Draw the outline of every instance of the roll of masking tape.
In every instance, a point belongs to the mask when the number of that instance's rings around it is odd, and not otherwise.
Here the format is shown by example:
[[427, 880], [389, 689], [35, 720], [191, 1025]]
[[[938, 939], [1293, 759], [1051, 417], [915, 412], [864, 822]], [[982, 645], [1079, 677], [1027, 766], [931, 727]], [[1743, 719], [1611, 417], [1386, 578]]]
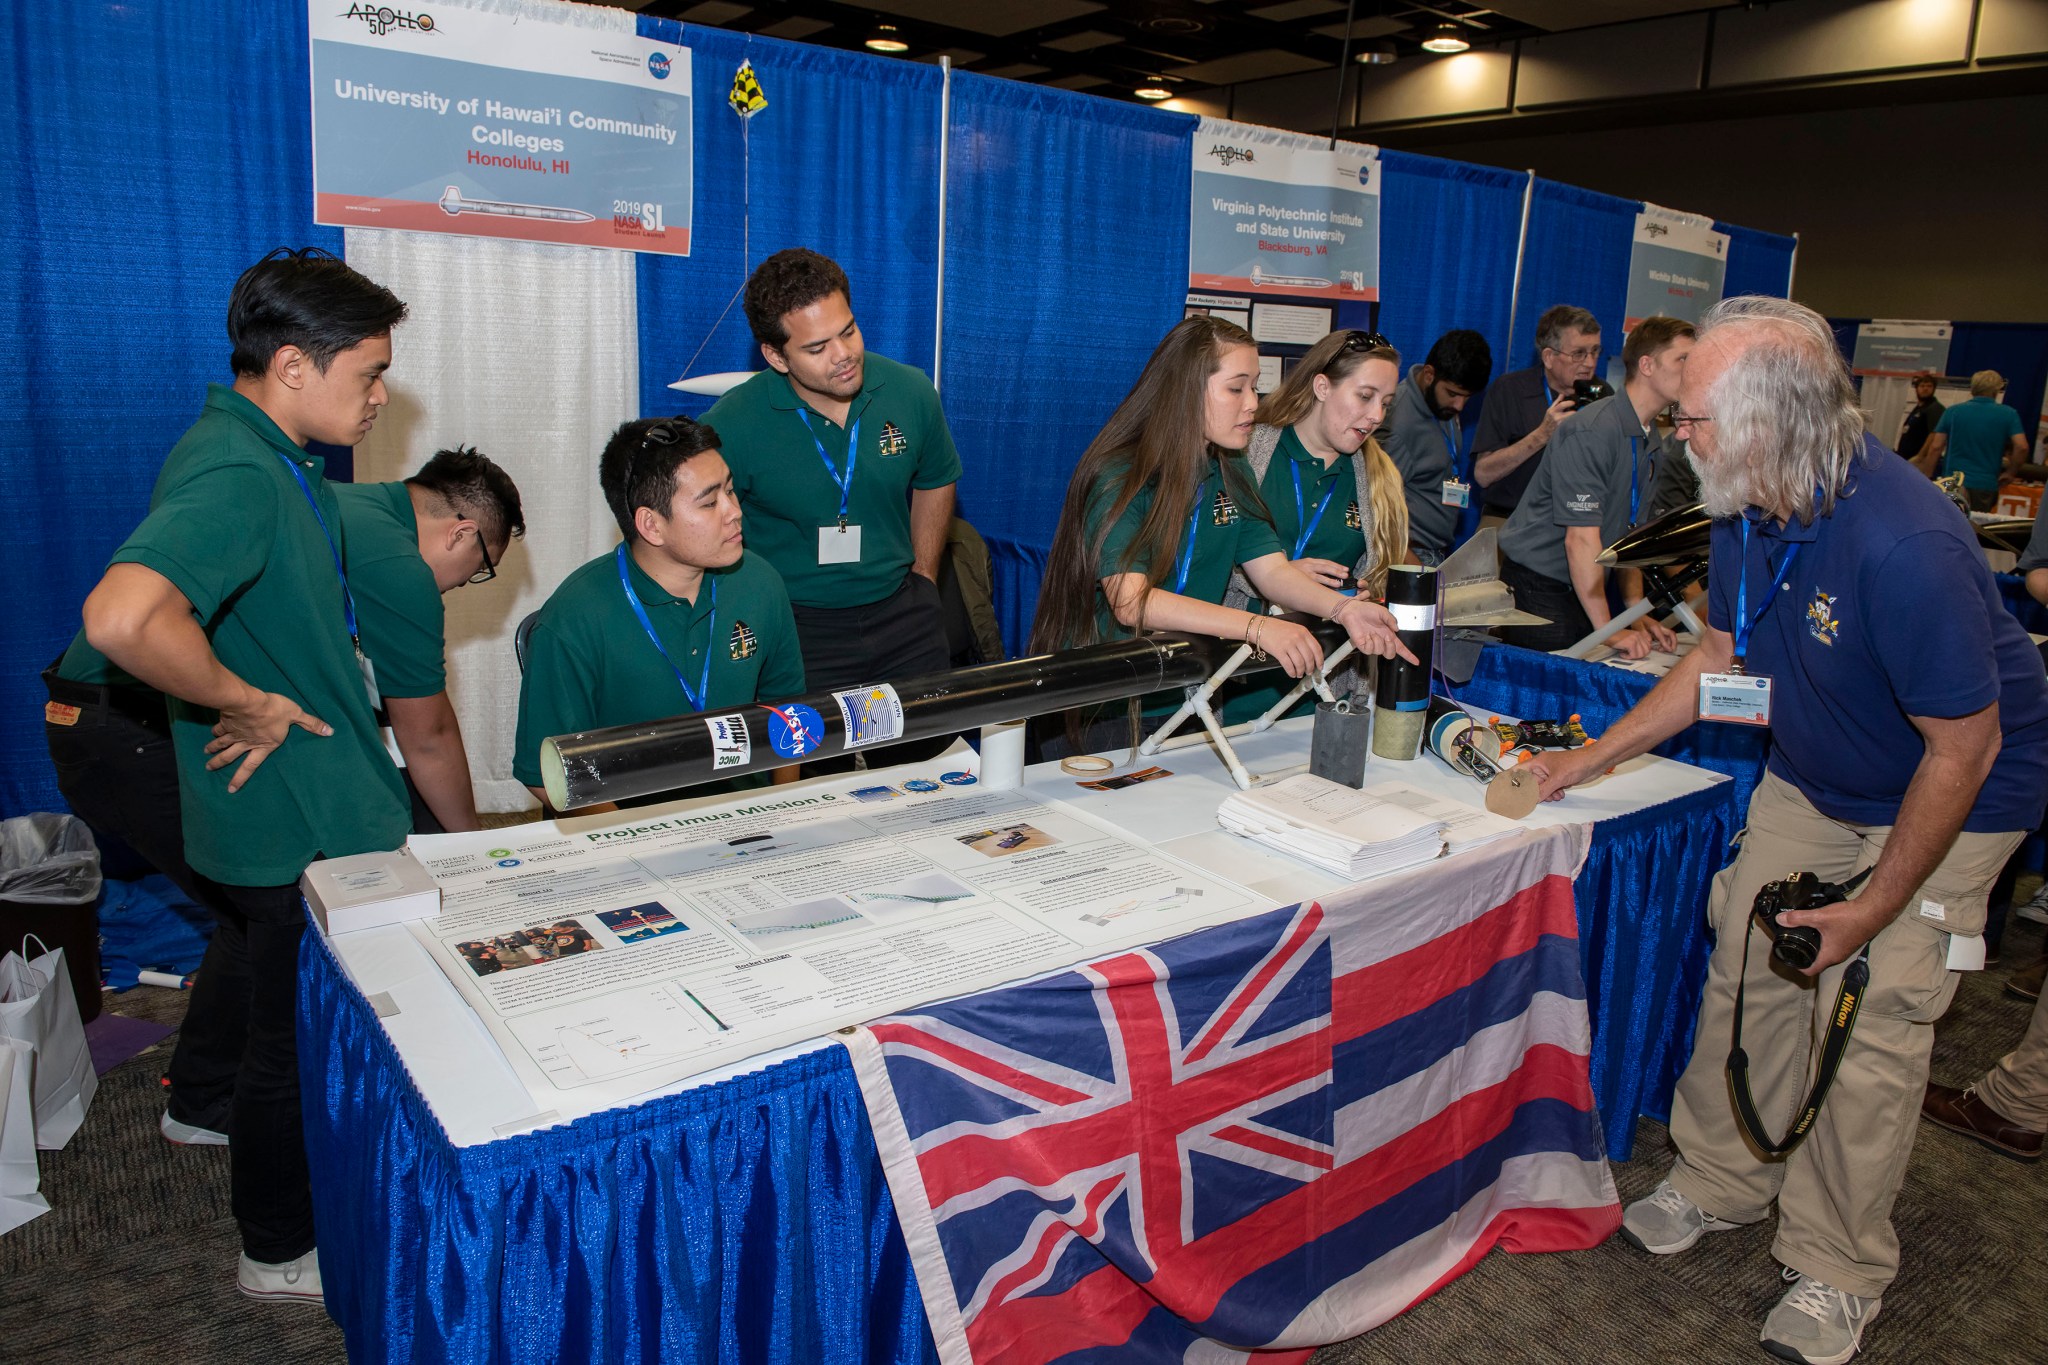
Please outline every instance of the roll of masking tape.
[[1060, 760], [1060, 765], [1063, 772], [1075, 776], [1094, 776], [1111, 771], [1116, 766], [1111, 760], [1097, 756], [1076, 756]]

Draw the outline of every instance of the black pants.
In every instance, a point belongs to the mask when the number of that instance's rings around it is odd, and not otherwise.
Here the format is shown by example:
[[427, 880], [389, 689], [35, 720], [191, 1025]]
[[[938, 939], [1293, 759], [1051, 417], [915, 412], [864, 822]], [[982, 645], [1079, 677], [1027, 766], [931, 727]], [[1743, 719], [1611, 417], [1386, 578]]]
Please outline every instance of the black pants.
[[314, 1222], [303, 1137], [296, 1037], [296, 995], [299, 946], [306, 922], [297, 885], [266, 887], [222, 886], [224, 905], [216, 909], [216, 927], [194, 987], [171, 1067], [171, 1113], [178, 1120], [231, 1134], [231, 1201], [246, 1255], [273, 1264], [294, 1259], [314, 1248]]
[[[911, 571], [895, 593], [873, 604], [848, 608], [793, 607], [794, 618], [805, 669], [807, 692], [818, 693], [948, 670], [950, 662], [938, 589], [931, 581]], [[935, 757], [952, 742], [949, 735], [860, 751], [875, 768]], [[807, 774], [851, 769], [850, 758], [804, 764]]]
[[1496, 628], [1502, 642], [1545, 652], [1568, 648], [1592, 632], [1593, 626], [1572, 585], [1540, 574], [1503, 555], [1501, 561], [1501, 581], [1513, 591], [1516, 608], [1548, 619], [1550, 623], [1542, 626], [1509, 626]]
[[[45, 719], [46, 740], [61, 793], [73, 812], [94, 831], [108, 875], [144, 876], [149, 869], [161, 872], [198, 905], [217, 905], [218, 886], [192, 870], [185, 859], [176, 767], [164, 698], [154, 691], [132, 688], [108, 688], [70, 682], [47, 670], [43, 676], [52, 703], [78, 710], [70, 725]], [[124, 847], [148, 868], [121, 867]]]

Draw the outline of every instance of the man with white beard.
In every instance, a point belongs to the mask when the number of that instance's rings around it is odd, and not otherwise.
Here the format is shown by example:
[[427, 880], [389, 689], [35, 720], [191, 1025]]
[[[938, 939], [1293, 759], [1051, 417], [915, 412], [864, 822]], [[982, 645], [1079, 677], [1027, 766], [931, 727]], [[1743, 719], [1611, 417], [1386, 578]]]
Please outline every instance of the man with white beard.
[[[1536, 765], [1549, 799], [1699, 722], [1768, 725], [1773, 743], [1736, 860], [1716, 877], [1708, 913], [1716, 938], [1689, 1065], [1676, 1090], [1670, 1132], [1679, 1158], [1654, 1193], [1625, 1210], [1623, 1236], [1652, 1254], [1678, 1254], [1703, 1236], [1780, 1214], [1773, 1254], [1791, 1287], [1765, 1321], [1761, 1341], [1772, 1354], [1811, 1365], [1839, 1365], [1852, 1357], [1900, 1263], [1890, 1212], [1906, 1168], [1929, 1069], [1933, 1027], [1955, 992], [1954, 966], [1979, 965], [1987, 895], [2009, 853], [2040, 821], [2048, 792], [2048, 684], [2033, 646], [2001, 601], [1967, 524], [1932, 485], [1866, 435], [1848, 374], [1824, 318], [1790, 301], [1750, 297], [1724, 301], [1704, 317], [1680, 387], [1677, 432], [1687, 440], [1713, 527], [1707, 637], [1591, 749], [1546, 756]], [[1775, 929], [1752, 912], [1759, 893], [1802, 872], [1849, 894], [1785, 882], [1778, 896], [1814, 906], [1779, 913]], [[1793, 928], [1810, 930], [1806, 961], [1779, 937]], [[1831, 1089], [1824, 1042], [1841, 1049]]]

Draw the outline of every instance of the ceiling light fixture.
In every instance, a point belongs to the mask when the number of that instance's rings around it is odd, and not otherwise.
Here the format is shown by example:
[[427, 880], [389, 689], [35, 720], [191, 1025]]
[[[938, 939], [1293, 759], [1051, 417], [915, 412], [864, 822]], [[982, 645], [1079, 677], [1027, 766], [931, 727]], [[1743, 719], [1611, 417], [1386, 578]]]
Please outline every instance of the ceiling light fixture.
[[1149, 101], [1159, 101], [1171, 98], [1172, 92], [1160, 85], [1148, 85], [1136, 89], [1132, 92], [1136, 97]]
[[1390, 40], [1383, 40], [1357, 53], [1354, 59], [1357, 63], [1367, 65], [1384, 65], [1391, 64], [1398, 60], [1398, 50]]
[[1469, 50], [1471, 44], [1463, 35], [1461, 28], [1453, 23], [1446, 22], [1433, 28], [1421, 43], [1422, 48], [1427, 51], [1440, 54], [1456, 54]]
[[864, 45], [871, 50], [884, 53], [902, 53], [909, 50], [909, 44], [902, 39], [898, 31], [893, 25], [878, 25], [874, 34], [866, 39]]

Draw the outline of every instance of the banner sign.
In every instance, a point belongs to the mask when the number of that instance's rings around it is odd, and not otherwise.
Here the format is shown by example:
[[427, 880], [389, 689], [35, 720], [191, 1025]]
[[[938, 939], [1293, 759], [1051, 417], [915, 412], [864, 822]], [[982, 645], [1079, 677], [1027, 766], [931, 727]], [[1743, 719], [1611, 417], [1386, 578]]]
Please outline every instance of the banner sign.
[[1193, 144], [1189, 290], [1369, 301], [1379, 299], [1380, 169], [1376, 147], [1340, 141], [1332, 150], [1326, 139], [1204, 117]]
[[574, 15], [572, 6], [472, 7], [463, 0], [440, 0], [428, 11], [335, 0], [309, 0], [316, 223], [345, 227], [400, 229], [689, 255], [692, 210], [692, 68], [689, 50], [577, 21], [548, 19], [551, 9]]
[[1713, 229], [1711, 220], [1646, 204], [1636, 218], [1624, 314], [1624, 331], [1632, 331], [1640, 321], [1656, 314], [1694, 322], [1723, 297], [1729, 236]]
[[1859, 376], [1910, 378], [1926, 370], [1939, 377], [1945, 374], [1954, 324], [1943, 321], [1889, 320], [1879, 319], [1859, 325], [1852, 360], [1852, 372]]

